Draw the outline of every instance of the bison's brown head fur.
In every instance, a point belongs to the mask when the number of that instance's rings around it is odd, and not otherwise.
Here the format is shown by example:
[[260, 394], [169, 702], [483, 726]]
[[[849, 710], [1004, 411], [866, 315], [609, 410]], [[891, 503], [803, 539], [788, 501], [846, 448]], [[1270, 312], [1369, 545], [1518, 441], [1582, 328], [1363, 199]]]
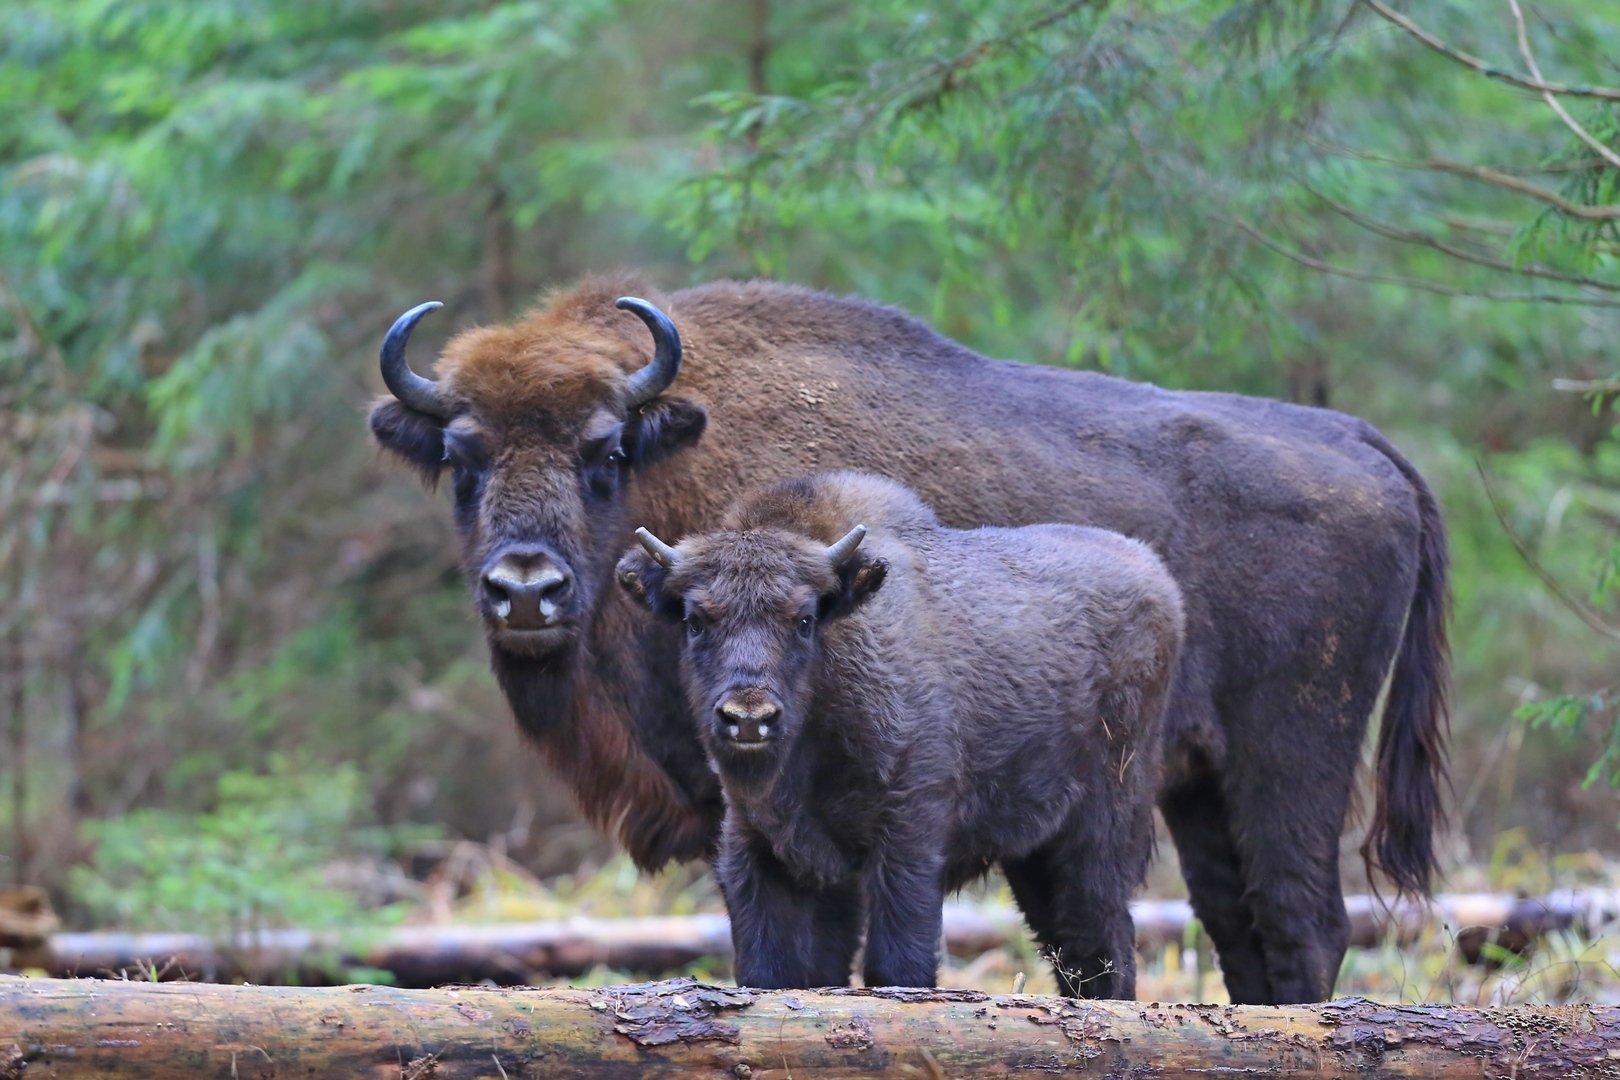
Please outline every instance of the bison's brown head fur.
[[388, 396], [375, 402], [370, 423], [381, 445], [415, 467], [431, 485], [450, 469], [464, 564], [497, 661], [565, 668], [573, 663], [595, 607], [597, 593], [625, 533], [626, 496], [636, 471], [698, 440], [708, 422], [703, 404], [680, 396], [679, 382], [645, 403], [631, 405], [630, 376], [647, 365], [653, 350], [647, 327], [635, 315], [615, 308], [616, 297], [648, 291], [638, 278], [597, 278], [551, 298], [510, 325], [469, 329], [449, 340], [437, 362], [431, 414]]

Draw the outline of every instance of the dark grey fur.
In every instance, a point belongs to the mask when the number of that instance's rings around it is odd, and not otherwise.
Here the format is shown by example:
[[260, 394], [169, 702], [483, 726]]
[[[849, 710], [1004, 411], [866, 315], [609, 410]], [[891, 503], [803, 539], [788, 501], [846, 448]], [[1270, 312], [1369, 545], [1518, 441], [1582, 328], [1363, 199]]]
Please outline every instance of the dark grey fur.
[[[846, 984], [861, 930], [866, 929], [865, 980], [868, 985], [934, 986], [943, 896], [999, 863], [1068, 995], [1129, 998], [1134, 995], [1134, 933], [1127, 903], [1150, 858], [1163, 707], [1184, 624], [1180, 592], [1149, 547], [1110, 531], [1056, 524], [965, 531], [945, 528], [910, 490], [874, 475], [844, 472], [794, 479], [748, 493], [725, 515], [721, 530], [680, 542], [671, 570], [637, 547], [618, 563], [621, 586], [688, 630], [680, 667], [699, 738], [722, 780], [727, 806], [716, 870], [731, 913], [739, 984], [773, 988]], [[850, 558], [834, 566], [826, 547], [861, 523], [871, 530]]]

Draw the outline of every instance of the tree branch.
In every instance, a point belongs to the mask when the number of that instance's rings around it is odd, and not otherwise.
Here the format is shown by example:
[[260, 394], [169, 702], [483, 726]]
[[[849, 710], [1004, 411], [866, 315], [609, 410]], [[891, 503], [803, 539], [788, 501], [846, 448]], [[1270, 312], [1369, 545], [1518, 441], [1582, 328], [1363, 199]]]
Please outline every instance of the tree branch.
[[1504, 171], [1443, 159], [1416, 160], [1393, 157], [1312, 139], [1310, 144], [1331, 153], [1406, 169], [1432, 171], [1461, 176], [1523, 194], [1552, 206], [1568, 216], [1593, 221], [1620, 221], [1620, 206], [1587, 206], [1572, 202], [1556, 192]]
[[[771, 44], [769, 36], [769, 0], [750, 0], [750, 34], [746, 57], [749, 91], [758, 98], [763, 98], [768, 92], [767, 69]], [[750, 150], [757, 150], [763, 120], [757, 120], [747, 129], [746, 138]]]
[[[935, 100], [956, 88], [958, 75], [977, 65], [997, 50], [1047, 28], [1094, 4], [1096, 0], [1070, 0], [1041, 15], [998, 36], [986, 38], [949, 58], [926, 65], [886, 95], [866, 108], [851, 126], [854, 131], [863, 128], [888, 106], [901, 101], [903, 111], [915, 108], [924, 100]], [[940, 80], [939, 86], [927, 95], [907, 100], [916, 88], [936, 78]]]
[[1466, 297], [1506, 302], [1549, 303], [1579, 306], [1620, 308], [1620, 300], [1555, 294], [1502, 292], [1490, 290], [1467, 290], [1427, 280], [1366, 272], [1333, 265], [1288, 248], [1248, 223], [1235, 218], [1222, 218], [1228, 223], [1242, 231], [1259, 244], [1296, 263], [1327, 274], [1371, 283], [1394, 285], [1451, 297]]
[[1487, 77], [1527, 90], [1576, 97], [1589, 97], [1620, 102], [1620, 89], [1596, 86], [1576, 86], [1543, 82], [1540, 77], [1528, 78], [1513, 72], [1501, 69], [1480, 58], [1451, 47], [1404, 16], [1392, 10], [1379, 0], [1361, 0], [1379, 15], [1400, 28], [1434, 51]]
[[[1548, 105], [1566, 126], [1584, 143], [1613, 167], [1620, 169], [1620, 155], [1593, 136], [1569, 114], [1557, 97], [1550, 90], [1542, 89], [1541, 94]], [[1520, 52], [1537, 82], [1542, 82], [1542, 74], [1530, 48], [1527, 29], [1523, 13], [1517, 0], [1507, 0], [1515, 21]]]
[[1531, 552], [1509, 522], [1482, 463], [1476, 460], [1476, 467], [1489, 503], [1501, 527], [1512, 545], [1526, 564], [1554, 597], [1590, 629], [1608, 639], [1620, 641], [1620, 628], [1608, 623], [1599, 612], [1567, 592], [1552, 574]]
[[1567, 216], [1594, 221], [1620, 221], [1620, 206], [1586, 206], [1572, 202], [1552, 190], [1508, 174], [1491, 169], [1443, 159], [1430, 159], [1425, 161], [1404, 164], [1413, 167], [1462, 176], [1518, 193], [1548, 204]]
[[[1477, 232], [1500, 237], [1512, 237], [1518, 234], [1520, 227], [1507, 222], [1503, 222], [1486, 219], [1471, 218], [1453, 213], [1439, 213], [1437, 218], [1450, 229], [1467, 232]], [[1598, 250], [1613, 249], [1612, 253], [1620, 253], [1620, 245], [1599, 245]]]
[[1462, 249], [1424, 232], [1399, 228], [1370, 218], [1308, 186], [1307, 190], [1341, 216], [1367, 230], [1392, 240], [1427, 247], [1463, 261], [1503, 272], [1620, 293], [1620, 284], [1561, 272], [1535, 264], [1520, 266]]
[[1620, 394], [1620, 377], [1610, 379], [1590, 380], [1553, 379], [1552, 385], [1555, 390], [1566, 392], [1589, 394]]

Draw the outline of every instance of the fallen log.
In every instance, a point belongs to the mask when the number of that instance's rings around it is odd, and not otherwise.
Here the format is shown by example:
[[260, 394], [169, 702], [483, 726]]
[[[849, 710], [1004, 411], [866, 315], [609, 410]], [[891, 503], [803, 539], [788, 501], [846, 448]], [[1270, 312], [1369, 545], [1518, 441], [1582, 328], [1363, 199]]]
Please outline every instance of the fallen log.
[[[271, 930], [240, 936], [224, 944], [198, 934], [60, 933], [40, 938], [35, 947], [16, 950], [9, 965], [63, 977], [128, 974], [149, 979], [175, 978], [315, 985], [346, 980], [355, 967], [386, 971], [397, 985], [413, 988], [488, 980], [504, 986], [581, 975], [598, 966], [643, 975], [662, 975], [705, 960], [729, 958], [731, 946], [726, 916], [715, 913], [680, 917], [569, 920], [479, 925], [423, 925], [338, 934], [293, 930]], [[1408, 901], [1386, 907], [1366, 896], [1347, 899], [1354, 946], [1371, 947], [1388, 940], [1407, 944], [1430, 932], [1453, 938], [1465, 960], [1489, 958], [1488, 942], [1519, 953], [1547, 933], [1567, 929], [1593, 938], [1613, 928], [1620, 913], [1620, 892], [1613, 890], [1566, 890], [1535, 898], [1478, 894], [1440, 896], [1431, 905]], [[952, 955], [968, 958], [1024, 938], [1025, 930], [1015, 909], [949, 904], [945, 909], [944, 944]], [[1185, 942], [1194, 916], [1185, 901], [1142, 901], [1133, 905], [1139, 948], [1147, 954]]]
[[1356, 998], [1312, 1006], [1248, 1007], [1071, 1001], [1046, 997], [900, 989], [770, 992], [705, 985], [689, 980], [603, 988], [407, 990], [366, 986], [321, 989], [0, 977], [0, 1079], [334, 1076], [448, 1080], [465, 1078], [713, 1076], [745, 1080], [826, 1077], [1016, 1076], [1032, 1072], [1169, 1077], [1224, 1075], [1463, 1078], [1604, 1075], [1620, 1053], [1620, 1006], [1486, 1008], [1384, 1005]]

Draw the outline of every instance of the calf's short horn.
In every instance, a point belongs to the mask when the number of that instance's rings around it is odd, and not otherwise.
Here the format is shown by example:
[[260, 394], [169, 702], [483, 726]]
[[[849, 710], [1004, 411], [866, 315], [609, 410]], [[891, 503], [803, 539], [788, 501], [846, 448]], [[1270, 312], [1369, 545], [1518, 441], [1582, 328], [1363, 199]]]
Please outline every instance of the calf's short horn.
[[678, 561], [679, 557], [675, 549], [666, 544], [645, 528], [638, 528], [635, 532], [635, 536], [649, 556], [667, 569], [673, 568]]
[[826, 549], [826, 555], [832, 566], [836, 568], [842, 566], [854, 553], [866, 535], [867, 530], [864, 524], [857, 524], [845, 535]]

